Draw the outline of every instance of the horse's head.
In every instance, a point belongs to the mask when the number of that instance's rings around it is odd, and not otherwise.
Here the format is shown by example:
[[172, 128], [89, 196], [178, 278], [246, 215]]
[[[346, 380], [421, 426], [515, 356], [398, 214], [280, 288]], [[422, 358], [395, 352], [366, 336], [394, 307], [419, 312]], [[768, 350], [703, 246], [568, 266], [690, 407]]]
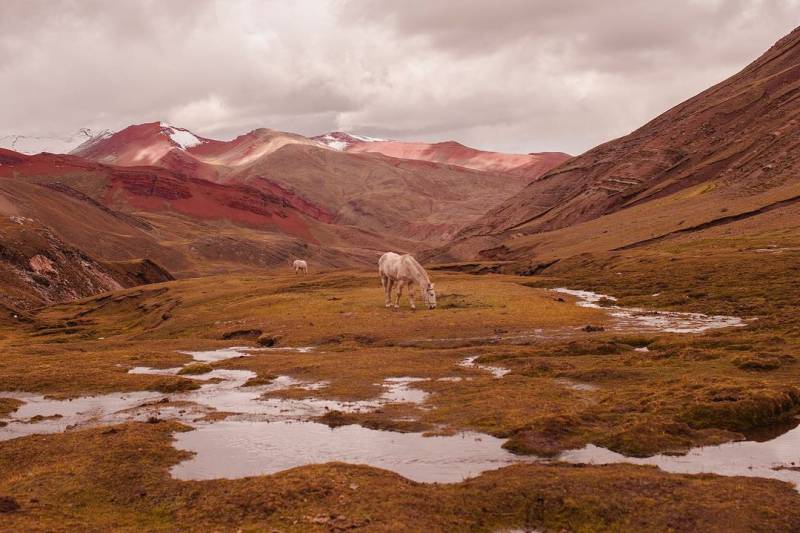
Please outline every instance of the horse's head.
[[426, 287], [423, 290], [423, 295], [429, 309], [434, 309], [436, 306], [436, 294], [435, 289], [433, 283], [428, 283]]

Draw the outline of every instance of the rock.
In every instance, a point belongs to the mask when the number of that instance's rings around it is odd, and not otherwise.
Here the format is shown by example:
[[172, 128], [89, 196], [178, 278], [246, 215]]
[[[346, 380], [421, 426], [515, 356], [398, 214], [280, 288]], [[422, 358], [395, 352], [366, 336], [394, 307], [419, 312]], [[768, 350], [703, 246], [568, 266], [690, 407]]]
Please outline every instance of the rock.
[[7, 496], [0, 496], [0, 514], [4, 513], [8, 513], [15, 512], [20, 510], [20, 506], [15, 499]]
[[605, 328], [601, 326], [586, 325], [586, 326], [582, 328], [582, 331], [589, 332], [600, 332], [605, 331]]
[[257, 338], [256, 342], [259, 346], [270, 347], [277, 345], [280, 338], [280, 336], [271, 334], [262, 334]]

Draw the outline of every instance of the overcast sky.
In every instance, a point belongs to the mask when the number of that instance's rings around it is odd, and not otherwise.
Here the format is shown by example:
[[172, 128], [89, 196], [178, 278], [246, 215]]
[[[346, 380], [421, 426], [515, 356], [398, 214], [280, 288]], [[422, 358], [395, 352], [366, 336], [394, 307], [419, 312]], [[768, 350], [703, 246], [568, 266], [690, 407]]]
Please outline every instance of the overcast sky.
[[670, 107], [738, 71], [800, 23], [800, 0], [328, 0], [282, 1], [126, 0], [0, 0], [0, 134], [63, 134], [84, 127], [119, 129], [129, 124], [163, 120], [205, 136], [225, 139], [261, 126], [309, 135], [338, 130], [398, 139], [434, 141], [453, 139], [478, 148], [515, 152], [564, 151], [575, 154], [630, 131]]

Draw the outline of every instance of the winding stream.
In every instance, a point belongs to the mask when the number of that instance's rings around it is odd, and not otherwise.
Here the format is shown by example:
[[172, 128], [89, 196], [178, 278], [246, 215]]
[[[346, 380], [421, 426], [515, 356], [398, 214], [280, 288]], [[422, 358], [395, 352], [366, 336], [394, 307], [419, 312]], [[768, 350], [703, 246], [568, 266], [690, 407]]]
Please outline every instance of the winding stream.
[[700, 333], [712, 329], [731, 327], [741, 327], [746, 325], [745, 321], [739, 317], [720, 315], [707, 315], [699, 313], [648, 310], [641, 308], [626, 308], [614, 304], [606, 305], [599, 305], [603, 302], [617, 302], [615, 297], [587, 291], [562, 288], [551, 289], [555, 292], [569, 295], [578, 299], [577, 305], [581, 307], [603, 309], [616, 319], [612, 329], [623, 331], [651, 331], [673, 333]]

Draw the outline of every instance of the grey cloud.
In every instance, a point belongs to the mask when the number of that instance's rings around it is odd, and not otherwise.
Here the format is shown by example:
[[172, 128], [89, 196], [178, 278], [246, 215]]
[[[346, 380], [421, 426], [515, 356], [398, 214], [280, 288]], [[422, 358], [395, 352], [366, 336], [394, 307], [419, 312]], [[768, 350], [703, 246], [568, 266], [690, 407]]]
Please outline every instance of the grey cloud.
[[259, 126], [311, 134], [337, 129], [402, 139], [435, 141], [453, 139], [481, 148], [521, 152], [556, 149], [575, 153], [627, 132], [671, 106], [735, 72], [799, 23], [800, 0], [685, 0], [681, 2], [622, 1], [462, 0], [449, 2], [356, 0], [290, 2], [249, 0], [83, 1], [3, 0], [0, 4], [0, 100], [0, 135], [62, 133], [84, 126], [117, 129], [129, 124], [163, 119], [211, 137], [227, 138]]

